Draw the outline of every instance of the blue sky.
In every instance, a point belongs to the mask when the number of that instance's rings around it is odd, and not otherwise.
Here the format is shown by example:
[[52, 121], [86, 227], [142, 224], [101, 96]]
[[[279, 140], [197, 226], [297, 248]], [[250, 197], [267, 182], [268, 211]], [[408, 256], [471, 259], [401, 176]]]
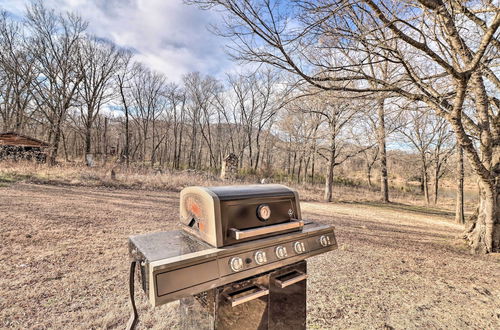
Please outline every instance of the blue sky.
[[[225, 71], [233, 71], [237, 65], [229, 60], [224, 51], [224, 44], [226, 40], [213, 34], [207, 30], [207, 26], [212, 23], [217, 23], [218, 18], [214, 12], [200, 10], [196, 7], [183, 4], [182, 0], [43, 0], [47, 7], [59, 10], [76, 12], [89, 22], [89, 32], [99, 37], [110, 39], [120, 46], [134, 48], [137, 52], [136, 59], [156, 70], [165, 73], [169, 80], [179, 82], [183, 74], [196, 71], [220, 77]], [[21, 17], [29, 1], [23, 0], [0, 0], [0, 8]]]

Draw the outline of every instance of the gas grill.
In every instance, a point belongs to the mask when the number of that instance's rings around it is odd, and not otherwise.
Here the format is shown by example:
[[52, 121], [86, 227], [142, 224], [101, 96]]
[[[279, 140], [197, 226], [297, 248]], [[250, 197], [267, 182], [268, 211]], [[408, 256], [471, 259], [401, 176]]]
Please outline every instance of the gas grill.
[[156, 306], [180, 299], [183, 328], [231, 329], [237, 325], [239, 329], [305, 328], [305, 318], [306, 258], [333, 250], [337, 247], [333, 227], [316, 223], [302, 219], [298, 194], [295, 190], [281, 185], [247, 185], [241, 186], [206, 187], [189, 187], [182, 190], [180, 196], [180, 220], [182, 229], [135, 236], [129, 238], [130, 256], [139, 264], [141, 283], [152, 305]]

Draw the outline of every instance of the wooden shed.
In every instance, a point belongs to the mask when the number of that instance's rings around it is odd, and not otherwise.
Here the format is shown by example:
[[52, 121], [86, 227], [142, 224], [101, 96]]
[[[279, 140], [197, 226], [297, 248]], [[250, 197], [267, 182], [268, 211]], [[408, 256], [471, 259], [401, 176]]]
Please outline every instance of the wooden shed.
[[45, 162], [47, 156], [46, 152], [49, 144], [37, 139], [13, 132], [0, 133], [0, 159], [10, 159], [14, 160], [25, 159], [30, 160], [32, 159], [41, 162]]

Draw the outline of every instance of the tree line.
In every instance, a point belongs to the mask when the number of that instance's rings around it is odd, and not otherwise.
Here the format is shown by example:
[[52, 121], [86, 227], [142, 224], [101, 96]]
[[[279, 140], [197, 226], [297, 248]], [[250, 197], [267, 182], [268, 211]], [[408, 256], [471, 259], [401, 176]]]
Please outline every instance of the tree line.
[[[186, 74], [180, 83], [171, 82], [165, 75], [134, 61], [133, 52], [86, 33], [88, 23], [74, 13], [61, 13], [48, 9], [40, 1], [30, 4], [22, 20], [12, 18], [5, 10], [0, 16], [0, 123], [3, 131], [25, 132], [45, 139], [51, 144], [49, 162], [54, 165], [58, 157], [84, 159], [91, 164], [95, 155], [114, 156], [121, 162], [157, 167], [217, 170], [228, 153], [237, 154], [242, 170], [267, 176], [283, 174], [300, 183], [322, 181], [325, 186], [325, 200], [331, 202], [335, 168], [352, 159], [363, 159], [367, 180], [371, 186], [373, 169], [379, 171], [381, 200], [389, 202], [387, 139], [393, 136], [397, 146], [407, 145], [419, 156], [421, 185], [426, 201], [430, 202], [429, 184], [433, 180], [434, 198], [437, 203], [439, 181], [447, 171], [449, 158], [467, 159], [481, 187], [479, 208], [467, 231], [467, 237], [475, 251], [494, 251], [500, 244], [498, 187], [500, 138], [498, 93], [500, 89], [498, 74], [500, 12], [493, 2], [486, 1], [470, 6], [460, 1], [389, 1], [382, 4], [374, 1], [297, 1], [279, 5], [271, 1], [217, 0], [195, 0], [190, 2], [205, 9], [217, 7], [226, 18], [217, 31], [231, 41], [234, 60], [260, 64], [256, 70], [227, 75], [221, 79], [198, 73]], [[458, 161], [458, 168], [463, 183], [463, 163]]]

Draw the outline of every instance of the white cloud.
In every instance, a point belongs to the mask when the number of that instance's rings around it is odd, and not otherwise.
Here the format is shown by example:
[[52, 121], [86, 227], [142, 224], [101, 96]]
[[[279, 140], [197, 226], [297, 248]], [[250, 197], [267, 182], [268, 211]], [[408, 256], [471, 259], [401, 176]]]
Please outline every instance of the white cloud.
[[[165, 73], [170, 80], [179, 81], [183, 74], [194, 71], [220, 76], [222, 72], [232, 70], [233, 65], [224, 52], [224, 46], [225, 40], [210, 33], [207, 29], [208, 24], [217, 22], [218, 18], [215, 13], [201, 10], [195, 7], [183, 4], [182, 0], [95, 0], [91, 1], [81, 0], [45, 0], [44, 3], [51, 8], [76, 12], [89, 22], [89, 32], [103, 38], [109, 39], [123, 47], [130, 47], [137, 51], [137, 59], [156, 70]], [[21, 16], [28, 2], [23, 0], [0, 0], [0, 7], [12, 12]]]

